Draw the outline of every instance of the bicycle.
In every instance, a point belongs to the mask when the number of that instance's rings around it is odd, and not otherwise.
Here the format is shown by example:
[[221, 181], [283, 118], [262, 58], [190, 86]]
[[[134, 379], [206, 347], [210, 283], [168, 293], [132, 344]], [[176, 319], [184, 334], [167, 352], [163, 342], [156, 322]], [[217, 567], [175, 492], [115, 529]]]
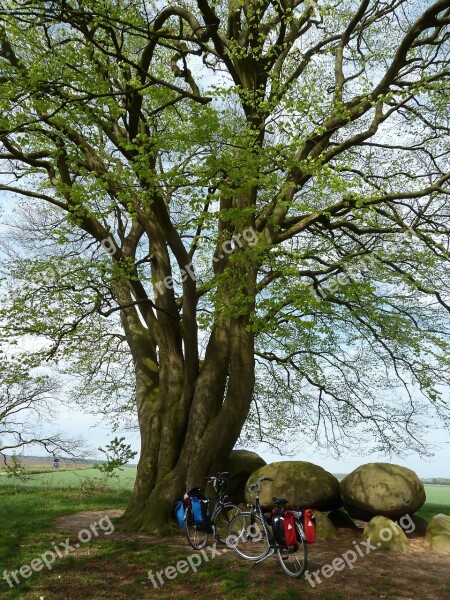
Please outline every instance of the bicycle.
[[[241, 558], [259, 563], [276, 554], [285, 572], [291, 577], [298, 578], [302, 576], [306, 569], [307, 555], [306, 537], [300, 520], [301, 512], [293, 511], [297, 542], [294, 546], [283, 547], [276, 542], [270, 530], [263, 513], [259, 498], [262, 482], [274, 480], [266, 477], [262, 477], [248, 487], [250, 493], [255, 494], [255, 502], [249, 505], [250, 511], [242, 512], [234, 517], [229, 524], [227, 542]], [[274, 497], [273, 501], [277, 509], [284, 510], [288, 502], [287, 499]]]
[[[240, 507], [228, 501], [226, 491], [230, 476], [228, 472], [221, 472], [214, 476], [205, 478], [207, 482], [211, 482], [216, 493], [213, 500], [216, 500], [210, 521], [211, 525], [210, 529], [196, 524], [192, 512], [192, 506], [188, 504], [185, 517], [186, 521], [186, 533], [189, 544], [196, 550], [200, 550], [206, 546], [209, 534], [212, 534], [213, 538], [219, 542], [225, 543], [229, 525], [233, 517], [242, 512]], [[203, 495], [203, 490], [200, 488], [196, 488], [187, 494], [193, 496], [198, 494]]]

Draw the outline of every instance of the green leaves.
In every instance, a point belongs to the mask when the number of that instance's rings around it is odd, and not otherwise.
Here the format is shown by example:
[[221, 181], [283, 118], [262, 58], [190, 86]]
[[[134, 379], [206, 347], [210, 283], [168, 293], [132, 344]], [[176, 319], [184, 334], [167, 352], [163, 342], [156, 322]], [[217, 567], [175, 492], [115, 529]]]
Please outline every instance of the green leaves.
[[[333, 405], [343, 430], [378, 419], [376, 372], [386, 371], [386, 386], [395, 380], [418, 386], [433, 403], [439, 404], [438, 385], [447, 381], [448, 289], [448, 121], [449, 76], [446, 65], [447, 24], [435, 28], [423, 23], [420, 10], [407, 4], [372, 4], [354, 23], [355, 3], [271, 3], [219, 2], [201, 6], [189, 1], [165, 7], [155, 3], [130, 3], [124, 13], [121, 2], [91, 0], [81, 3], [27, 2], [26, 12], [13, 2], [10, 9], [0, 9], [4, 22], [0, 63], [0, 159], [5, 179], [2, 191], [25, 196], [25, 212], [19, 225], [24, 231], [15, 254], [9, 246], [2, 316], [6, 338], [16, 341], [27, 335], [39, 337], [45, 354], [63, 370], [77, 374], [85, 398], [100, 398], [100, 412], [129, 416], [135, 398], [133, 345], [143, 332], [153, 359], [167, 341], [181, 352], [176, 364], [196, 363], [218, 323], [239, 323], [254, 334], [262, 363], [257, 390], [267, 404], [270, 393], [264, 391], [264, 368], [294, 408], [296, 394], [319, 405], [328, 397], [327, 421], [334, 423]], [[236, 244], [245, 231], [253, 231], [255, 243]], [[409, 246], [405, 237], [412, 227], [415, 237]], [[181, 276], [192, 263], [194, 276]], [[369, 413], [365, 412], [364, 398], [371, 397]], [[197, 372], [188, 377], [193, 391]]]
[[118, 477], [116, 470], [123, 470], [122, 467], [124, 466], [137, 455], [137, 452], [131, 450], [131, 444], [124, 444], [125, 437], [118, 438], [117, 436], [106, 445], [106, 449], [100, 448], [97, 449], [105, 455], [107, 459], [105, 463], [95, 465], [95, 468], [99, 470], [102, 474], [107, 475], [109, 478], [114, 477]]

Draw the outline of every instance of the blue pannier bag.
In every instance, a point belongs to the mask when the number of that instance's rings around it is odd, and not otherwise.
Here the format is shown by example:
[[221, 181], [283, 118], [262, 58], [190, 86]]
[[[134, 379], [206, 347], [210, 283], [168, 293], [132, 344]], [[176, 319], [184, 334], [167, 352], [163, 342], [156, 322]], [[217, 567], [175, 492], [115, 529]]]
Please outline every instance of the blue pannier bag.
[[192, 512], [196, 526], [206, 531], [211, 531], [210, 510], [210, 500], [201, 499], [196, 497], [192, 497], [191, 500]]
[[175, 504], [175, 513], [177, 520], [179, 524], [182, 528], [186, 528], [185, 512], [185, 508], [183, 500], [178, 500]]

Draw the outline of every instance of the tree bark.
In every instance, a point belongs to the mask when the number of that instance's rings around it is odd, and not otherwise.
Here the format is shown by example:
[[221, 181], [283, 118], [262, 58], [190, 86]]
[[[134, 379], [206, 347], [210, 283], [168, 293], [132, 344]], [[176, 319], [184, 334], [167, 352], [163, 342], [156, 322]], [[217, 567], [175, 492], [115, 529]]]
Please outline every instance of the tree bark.
[[[194, 393], [188, 403], [185, 396], [190, 389], [185, 384], [192, 379], [185, 374], [186, 364], [180, 364], [177, 352], [172, 347], [165, 359], [172, 369], [163, 369], [161, 356], [157, 377], [151, 376], [148, 367], [145, 371], [140, 365], [146, 364], [153, 365], [142, 347], [135, 362], [137, 377], [137, 399], [142, 448], [133, 495], [120, 524], [122, 529], [161, 533], [167, 532], [171, 519], [173, 504], [187, 490], [193, 487], [204, 487], [204, 478], [222, 468], [237, 440], [250, 408], [254, 384], [254, 335], [248, 328], [250, 310], [246, 315], [218, 320], [212, 331], [201, 368], [195, 380]], [[247, 281], [244, 286], [247, 291], [254, 295], [256, 272], [249, 269], [245, 274]], [[187, 421], [182, 413], [187, 404], [189, 408]]]

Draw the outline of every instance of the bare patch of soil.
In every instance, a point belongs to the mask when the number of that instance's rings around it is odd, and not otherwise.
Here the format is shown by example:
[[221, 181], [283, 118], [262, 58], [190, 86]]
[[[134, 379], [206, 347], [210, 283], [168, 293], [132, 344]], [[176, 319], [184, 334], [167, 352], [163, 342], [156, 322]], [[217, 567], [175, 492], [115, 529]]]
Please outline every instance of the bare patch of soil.
[[111, 519], [119, 517], [124, 513], [124, 510], [114, 509], [104, 509], [106, 510], [83, 511], [59, 517], [53, 523], [55, 529], [71, 532], [77, 532], [83, 529], [89, 528], [90, 525], [98, 521], [104, 517], [108, 517]]

